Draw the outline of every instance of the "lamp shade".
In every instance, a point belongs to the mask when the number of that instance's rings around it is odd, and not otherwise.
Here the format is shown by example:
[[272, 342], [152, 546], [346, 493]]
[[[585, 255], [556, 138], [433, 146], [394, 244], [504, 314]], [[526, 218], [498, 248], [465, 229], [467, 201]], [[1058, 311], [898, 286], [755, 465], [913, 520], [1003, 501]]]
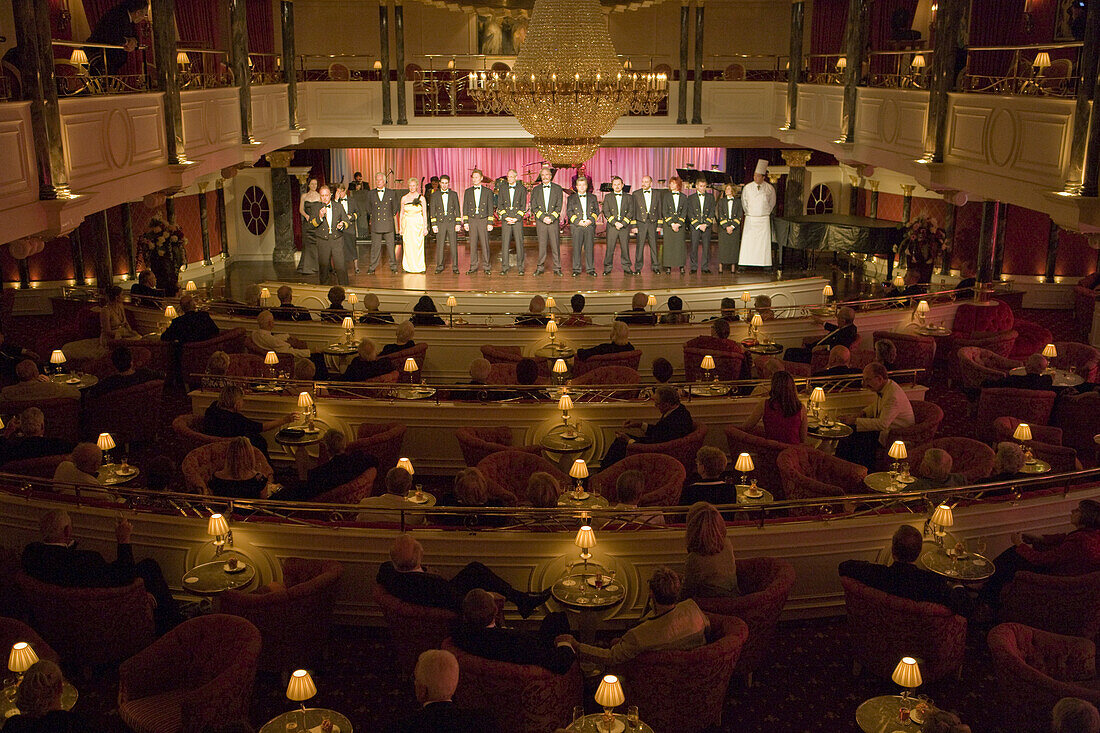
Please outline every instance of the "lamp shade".
[[568, 372], [568, 367], [564, 359], [559, 358], [555, 360], [552, 370], [555, 374], [564, 374]]
[[176, 309], [171, 304], [165, 307], [164, 316], [169, 319], [176, 319], [177, 315]]
[[903, 287], [905, 283], [904, 278], [902, 275], [899, 274], [894, 277], [893, 282], [894, 287]]
[[412, 476], [415, 472], [413, 466], [409, 458], [405, 457], [400, 457], [395, 467], [402, 468], [405, 470]]
[[18, 674], [26, 672], [32, 665], [38, 661], [38, 657], [28, 642], [17, 642], [12, 647], [10, 651], [8, 665], [9, 670]]
[[101, 450], [106, 451], [111, 450], [115, 448], [115, 443], [112, 437], [109, 433], [101, 433], [97, 440], [97, 445]]
[[742, 473], [747, 473], [753, 471], [755, 467], [752, 459], [750, 453], [741, 453], [738, 457], [734, 467], [735, 470]]
[[824, 403], [826, 399], [824, 391], [822, 387], [815, 387], [811, 393], [810, 398], [810, 402], [816, 405], [820, 405]]
[[715, 363], [712, 355], [708, 355], [710, 354], [704, 356], [701, 362], [701, 369], [706, 370], [711, 370], [715, 369]]
[[555, 320], [552, 318], [546, 322], [546, 332], [552, 335], [557, 333], [558, 327]]
[[193, 280], [188, 280], [185, 286], [185, 291], [189, 292], [193, 292], [197, 291], [197, 286]]
[[377, 61], [373, 62], [372, 68], [376, 70], [380, 70], [382, 67], [381, 61], [379, 60], [375, 60]]
[[564, 393], [559, 400], [558, 409], [563, 411], [567, 411], [573, 409], [573, 403], [571, 398], [568, 393]]
[[596, 546], [597, 543], [594, 531], [591, 526], [585, 525], [579, 529], [574, 541], [575, 545], [583, 549], [590, 549]]
[[763, 322], [762, 316], [758, 313], [753, 315], [750, 324], [755, 328], [759, 328], [762, 326]]
[[317, 689], [308, 671], [303, 669], [300, 669], [293, 672], [289, 681], [286, 693], [286, 697], [290, 700], [296, 702], [303, 702], [312, 698], [317, 694]]
[[215, 513], [210, 516], [208, 523], [207, 534], [214, 537], [223, 536], [229, 533], [228, 524], [226, 518], [221, 513]]
[[268, 351], [265, 356], [264, 363], [270, 366], [279, 365], [279, 360], [278, 355], [273, 351]]
[[51, 352], [50, 362], [53, 364], [62, 364], [66, 362], [66, 357], [61, 349], [56, 349]]
[[416, 362], [413, 357], [407, 357], [403, 367], [403, 371], [408, 372], [413, 372], [418, 371], [418, 367]]
[[930, 310], [930, 306], [926, 300], [920, 300], [917, 305], [916, 312], [923, 315], [928, 313]]
[[545, 300], [545, 306], [548, 308], [552, 308], [556, 307], [556, 299], [552, 296], [548, 296]]
[[1032, 65], [1038, 68], [1043, 69], [1047, 68], [1051, 66], [1051, 59], [1049, 53], [1045, 51], [1042, 51], [1037, 54]]
[[589, 474], [586, 463], [583, 459], [576, 459], [571, 468], [569, 473], [570, 477], [580, 479], [587, 478]]
[[652, 307], [656, 306], [656, 299], [655, 295], [649, 294], [647, 301], [647, 306], [652, 308]]
[[595, 694], [595, 701], [602, 707], [607, 708], [611, 708], [621, 705], [625, 702], [625, 695], [621, 684], [618, 678], [613, 675], [605, 675], [599, 685]]
[[823, 288], [822, 293], [825, 298], [833, 297], [834, 293], [832, 286], [830, 284], [826, 284]]
[[914, 658], [910, 657], [903, 657], [899, 662], [892, 675], [892, 680], [900, 686], [908, 688], [916, 688], [922, 684], [922, 679], [918, 664]]
[[182, 51], [177, 53], [176, 63], [179, 65], [186, 65], [190, 64], [190, 60], [188, 54]]
[[1053, 343], [1049, 343], [1043, 348], [1042, 355], [1048, 359], [1052, 358], [1056, 358], [1058, 355], [1057, 349]]
[[314, 401], [310, 393], [304, 391], [300, 393], [298, 400], [298, 406], [304, 408], [308, 408], [313, 406]]
[[1029, 424], [1021, 422], [1017, 426], [1013, 434], [1014, 439], [1022, 442], [1026, 441], [1030, 441], [1033, 439]]
[[89, 62], [86, 52], [82, 49], [76, 49], [71, 53], [70, 60], [71, 63], [81, 65], [87, 65]]
[[341, 326], [345, 330], [350, 330], [354, 329], [354, 322], [351, 317], [345, 316], [342, 320]]
[[457, 300], [453, 295], [449, 295], [446, 301], [446, 306], [449, 308], [453, 308], [457, 306]]
[[894, 441], [888, 452], [888, 456], [896, 460], [903, 460], [907, 458], [907, 451], [904, 442], [899, 440], [900, 441]]
[[837, 59], [836, 64], [836, 69], [841, 70], [846, 68], [847, 64], [847, 60], [845, 56], [842, 56]]
[[268, 300], [270, 297], [270, 292], [268, 288], [265, 287], [260, 290], [260, 299], [264, 301]]
[[358, 296], [353, 292], [347, 294], [347, 302], [353, 306], [358, 303]]
[[746, 291], [741, 294], [740, 298], [742, 302], [746, 304], [751, 300], [751, 296], [749, 292]]
[[917, 54], [913, 59], [911, 63], [911, 67], [915, 69], [923, 69], [926, 65], [926, 61], [923, 55]]
[[940, 504], [935, 510], [931, 519], [932, 523], [942, 527], [948, 527], [953, 526], [953, 516], [951, 508], [946, 504]]

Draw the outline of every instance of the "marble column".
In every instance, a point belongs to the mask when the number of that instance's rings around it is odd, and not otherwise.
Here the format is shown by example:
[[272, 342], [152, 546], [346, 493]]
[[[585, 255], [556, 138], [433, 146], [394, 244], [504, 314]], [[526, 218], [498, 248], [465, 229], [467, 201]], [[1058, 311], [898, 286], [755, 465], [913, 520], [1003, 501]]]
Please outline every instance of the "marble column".
[[879, 181], [874, 179], [869, 179], [869, 183], [871, 187], [871, 194], [869, 212], [869, 216], [874, 219], [878, 219], [879, 185]]
[[73, 265], [75, 283], [82, 286], [87, 284], [85, 273], [81, 238], [79, 225], [71, 231], [69, 235]]
[[208, 185], [208, 181], [200, 181], [196, 184], [199, 191], [198, 198], [198, 205], [200, 220], [200, 227], [202, 243], [203, 265], [211, 265], [211, 254], [210, 235], [208, 215], [208, 203], [206, 193]]
[[388, 0], [383, 0], [379, 4], [379, 22], [382, 92], [382, 109], [383, 115], [382, 124], [387, 125], [392, 124], [392, 119], [390, 91], [390, 60], [389, 37], [388, 8], [387, 4]]
[[1082, 187], [1089, 126], [1089, 114], [1090, 102], [1094, 99], [1095, 83], [1100, 72], [1100, 10], [1100, 3], [1088, 3], [1086, 18], [1086, 27], [1079, 58], [1078, 79], [1071, 148], [1065, 191], [1069, 193], [1079, 193]]
[[856, 111], [858, 99], [858, 89], [861, 78], [865, 54], [868, 19], [868, 8], [869, 0], [849, 0], [849, 5], [845, 35], [846, 63], [844, 82], [841, 143], [854, 143], [856, 124]]
[[956, 224], [957, 206], [954, 202], [949, 200], [946, 207], [944, 228], [945, 232], [945, 239], [943, 249], [941, 255], [941, 262], [940, 273], [946, 275], [950, 273], [951, 268]]
[[849, 176], [850, 187], [849, 202], [849, 215], [854, 216], [858, 216], [859, 187], [860, 181], [859, 177], [852, 175], [854, 176]]
[[224, 179], [218, 178], [216, 182], [216, 212], [218, 217], [218, 221], [221, 249], [220, 253], [223, 260], [227, 258], [229, 253], [228, 244], [226, 206], [224, 190]]
[[804, 204], [807, 186], [806, 167], [812, 154], [810, 150], [793, 149], [780, 151], [783, 159], [789, 167], [784, 195], [784, 216], [797, 216], [806, 213]]
[[403, 10], [401, 0], [396, 0], [394, 10], [394, 24], [397, 77], [397, 125], [407, 125], [406, 105], [405, 56]]
[[1060, 241], [1060, 226], [1051, 218], [1048, 234], [1046, 264], [1044, 278], [1044, 282], [1051, 283], [1055, 282], [1055, 274], [1058, 250]]
[[1094, 82], [1093, 103], [1091, 107], [1089, 130], [1081, 191], [1081, 196], [1092, 197], [1098, 197], [1098, 183], [1100, 183], [1100, 74], [1096, 74]]
[[156, 69], [156, 79], [159, 89], [164, 95], [163, 111], [164, 115], [166, 147], [166, 157], [169, 165], [174, 165], [187, 163], [184, 146], [182, 115], [178, 71], [179, 67], [176, 61], [177, 46], [176, 15], [175, 0], [151, 0], [151, 10], [153, 41], [153, 56]]
[[911, 184], [901, 184], [901, 188], [903, 193], [903, 200], [902, 204], [903, 208], [902, 213], [902, 220], [904, 224], [909, 224], [911, 219], [912, 201], [912, 194], [915, 186]]
[[954, 89], [956, 78], [956, 59], [959, 49], [958, 40], [963, 11], [963, 0], [939, 0], [934, 29], [935, 43], [931, 64], [929, 87], [929, 112], [927, 118], [923, 162], [942, 163], [944, 158], [948, 104], [948, 93]]
[[703, 66], [704, 18], [704, 7], [703, 0], [697, 0], [695, 16], [696, 20], [694, 50], [693, 114], [692, 124], [702, 124], [701, 111], [702, 104]]
[[136, 242], [134, 235], [131, 205], [129, 202], [125, 202], [120, 205], [120, 209], [122, 225], [122, 238], [127, 250], [127, 255], [129, 271], [132, 279], [136, 281], [138, 276]]
[[113, 261], [111, 247], [111, 235], [108, 218], [108, 211], [101, 211], [101, 235], [96, 241], [96, 250], [93, 264], [98, 289], [102, 290], [111, 285], [113, 273]]
[[17, 42], [21, 49], [19, 56], [19, 69], [25, 99], [30, 102], [31, 138], [33, 142], [39, 185], [39, 197], [42, 201], [71, 198], [61, 126], [57, 90], [55, 83], [49, 12], [46, 4], [32, 0], [13, 0], [12, 4]]
[[980, 225], [976, 263], [977, 274], [976, 278], [978, 283], [987, 284], [993, 281], [993, 256], [997, 238], [997, 211], [998, 203], [994, 201], [983, 201], [982, 206], [982, 216]]
[[678, 105], [677, 124], [687, 124], [687, 94], [688, 86], [687, 82], [688, 64], [689, 36], [690, 12], [688, 0], [681, 0], [680, 47], [679, 79], [678, 88]]
[[802, 55], [804, 27], [805, 3], [801, 0], [795, 0], [791, 5], [789, 60], [787, 86], [786, 124], [783, 129], [790, 130], [797, 129], [798, 85], [801, 81], [802, 73]]
[[169, 223], [176, 223], [175, 214], [175, 202], [173, 196], [166, 196], [165, 201], [165, 217]]
[[300, 130], [297, 112], [297, 77], [294, 26], [294, 0], [280, 0], [280, 12], [282, 43], [282, 64], [287, 85], [289, 129], [294, 130]]
[[291, 182], [287, 169], [293, 157], [293, 151], [276, 151], [265, 155], [271, 166], [272, 186], [272, 209], [275, 243], [272, 256], [273, 263], [294, 266], [295, 243], [293, 233], [293, 212]]
[[27, 289], [31, 287], [30, 271], [28, 260], [24, 257], [16, 260], [17, 264], [20, 286], [21, 289]]
[[251, 84], [251, 72], [249, 68], [247, 18], [245, 0], [228, 0], [230, 15], [230, 57], [232, 70], [239, 90], [239, 102], [242, 138], [243, 144], [252, 144], [256, 142], [252, 135]]
[[996, 238], [994, 242], [992, 274], [995, 281], [999, 279], [1002, 273], [1005, 248], [1005, 240], [1007, 229], [1008, 204], [1004, 202], [998, 202], [997, 213]]

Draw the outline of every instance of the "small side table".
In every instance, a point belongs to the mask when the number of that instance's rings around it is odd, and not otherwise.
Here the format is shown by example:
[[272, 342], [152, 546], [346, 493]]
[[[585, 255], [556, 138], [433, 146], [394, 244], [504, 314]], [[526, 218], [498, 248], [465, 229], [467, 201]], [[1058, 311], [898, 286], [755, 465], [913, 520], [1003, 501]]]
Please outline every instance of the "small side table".
[[[21, 713], [15, 704], [17, 686], [13, 684], [0, 691], [0, 728], [7, 719]], [[79, 692], [69, 681], [64, 680], [61, 698], [61, 707], [65, 710], [71, 710], [75, 705], [79, 696]]]
[[540, 446], [549, 460], [556, 462], [561, 470], [567, 474], [575, 459], [591, 448], [593, 444], [593, 440], [580, 431], [576, 431], [576, 436], [568, 438], [564, 436], [562, 428], [556, 427], [541, 438]]
[[125, 469], [119, 464], [107, 464], [100, 467], [97, 473], [100, 482], [107, 486], [123, 484], [133, 480], [141, 473], [138, 467], [128, 464]]
[[976, 553], [966, 553], [956, 558], [954, 562], [951, 555], [943, 548], [937, 546], [921, 555], [919, 561], [925, 568], [944, 577], [961, 582], [981, 582], [992, 576], [995, 571], [995, 564], [987, 558]]
[[340, 342], [327, 345], [322, 351], [325, 357], [325, 362], [326, 366], [329, 370], [343, 374], [356, 355], [358, 350], [358, 345]]
[[870, 472], [864, 479], [864, 484], [873, 491], [886, 494], [897, 493], [906, 490], [909, 485], [915, 481], [905, 482], [900, 481], [896, 478], [901, 475], [886, 471]]
[[[901, 722], [899, 713], [902, 706], [902, 697], [897, 695], [885, 695], [868, 699], [857, 708], [856, 715], [857, 726], [865, 733], [919, 733], [922, 726], [911, 721]], [[917, 702], [914, 698], [912, 704]]]
[[215, 596], [227, 590], [234, 590], [244, 588], [251, 584], [257, 575], [255, 565], [242, 556], [236, 556], [244, 569], [234, 572], [228, 572], [225, 568], [229, 558], [224, 554], [216, 560], [196, 565], [183, 576], [182, 586], [185, 591], [196, 595], [209, 596]]
[[[602, 713], [587, 715], [575, 721], [565, 729], [570, 733], [606, 733], [603, 729], [597, 726], [604, 718]], [[637, 724], [632, 727], [628, 724], [626, 715], [615, 713], [613, 716], [615, 723], [613, 730], [622, 733], [653, 733], [653, 729], [643, 721], [639, 720]]]
[[574, 498], [572, 490], [567, 490], [558, 497], [557, 504], [560, 507], [577, 508], [604, 508], [609, 506], [609, 502], [607, 498], [590, 492], [586, 492], [586, 496], [581, 499]]
[[418, 499], [415, 489], [408, 492], [405, 497], [406, 501], [415, 506], [428, 507], [432, 507], [436, 505], [437, 501], [437, 497], [430, 492], [422, 491]]
[[742, 484], [736, 485], [736, 499], [738, 504], [747, 506], [768, 504], [774, 502], [774, 497], [771, 492], [758, 486], [757, 489], [761, 492], [759, 496], [750, 496], [746, 493], [750, 490], [751, 486]]
[[851, 435], [855, 431], [852, 427], [844, 423], [834, 421], [828, 426], [821, 425], [820, 423], [812, 424], [808, 427], [808, 434], [820, 441], [819, 449], [831, 455], [835, 454], [836, 448], [839, 441]]
[[306, 459], [308, 455], [308, 447], [320, 443], [323, 435], [328, 426], [320, 420], [314, 420], [314, 432], [305, 431], [301, 426], [280, 429], [274, 436], [275, 442], [284, 447], [293, 456], [299, 479], [305, 482], [309, 469], [309, 463]]
[[553, 361], [559, 358], [566, 360], [573, 358], [576, 352], [574, 348], [566, 345], [560, 342], [555, 342], [552, 344], [547, 344], [535, 350], [534, 355], [551, 361], [551, 367]]
[[1036, 460], [1032, 463], [1025, 463], [1023, 467], [1020, 469], [1020, 473], [1030, 475], [1037, 475], [1051, 472], [1052, 466], [1047, 462], [1040, 460]]
[[[259, 733], [288, 733], [292, 730], [296, 733], [320, 733], [322, 724], [325, 719], [329, 720], [333, 725], [333, 733], [353, 733], [353, 728], [347, 717], [336, 711], [323, 708], [306, 708], [305, 711], [299, 710], [289, 711], [274, 718], [262, 726]], [[298, 728], [287, 728], [291, 724], [296, 724]]]
[[583, 572], [583, 566], [577, 566], [558, 579], [551, 588], [552, 596], [563, 609], [579, 614], [576, 627], [577, 638], [590, 643], [594, 638], [600, 612], [613, 607], [623, 602], [626, 592], [623, 582], [618, 578], [607, 580], [605, 585], [599, 589], [588, 583], [588, 578], [606, 572], [599, 564], [589, 562], [587, 572]]
[[60, 384], [65, 384], [76, 387], [78, 390], [82, 391], [98, 383], [99, 378], [95, 375], [82, 372], [79, 377], [74, 374], [56, 374], [49, 377], [50, 381]]

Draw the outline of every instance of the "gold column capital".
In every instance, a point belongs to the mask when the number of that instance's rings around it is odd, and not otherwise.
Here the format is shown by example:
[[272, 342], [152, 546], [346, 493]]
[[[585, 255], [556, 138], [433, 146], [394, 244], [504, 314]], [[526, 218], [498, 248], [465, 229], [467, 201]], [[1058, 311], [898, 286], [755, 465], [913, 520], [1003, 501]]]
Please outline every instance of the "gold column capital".
[[289, 166], [294, 154], [293, 151], [280, 151], [268, 152], [265, 156], [272, 168], [286, 168]]
[[911, 197], [916, 185], [912, 184], [900, 184], [900, 187], [905, 197]]
[[793, 149], [791, 150], [780, 150], [783, 160], [791, 167], [806, 167], [812, 155], [812, 150]]
[[877, 192], [879, 185], [879, 181], [875, 179], [868, 179], [872, 192]]

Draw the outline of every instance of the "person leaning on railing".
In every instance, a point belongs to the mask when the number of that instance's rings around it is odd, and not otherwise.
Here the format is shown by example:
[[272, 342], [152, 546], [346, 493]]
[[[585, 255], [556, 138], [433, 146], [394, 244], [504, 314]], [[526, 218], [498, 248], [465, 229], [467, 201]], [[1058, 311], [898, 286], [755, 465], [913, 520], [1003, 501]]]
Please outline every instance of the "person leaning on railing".
[[135, 24], [147, 21], [148, 0], [123, 0], [103, 14], [87, 39], [89, 43], [117, 46], [113, 49], [104, 49], [90, 48], [86, 50], [89, 60], [89, 72], [94, 75], [117, 75], [128, 59], [129, 54], [138, 48], [139, 33]]

